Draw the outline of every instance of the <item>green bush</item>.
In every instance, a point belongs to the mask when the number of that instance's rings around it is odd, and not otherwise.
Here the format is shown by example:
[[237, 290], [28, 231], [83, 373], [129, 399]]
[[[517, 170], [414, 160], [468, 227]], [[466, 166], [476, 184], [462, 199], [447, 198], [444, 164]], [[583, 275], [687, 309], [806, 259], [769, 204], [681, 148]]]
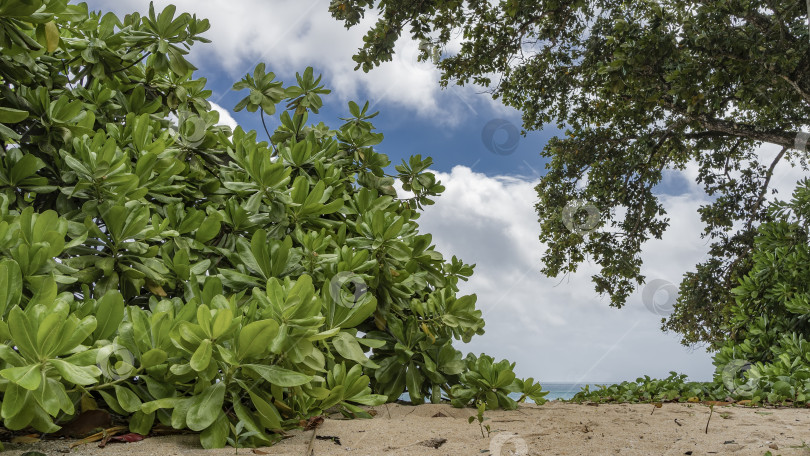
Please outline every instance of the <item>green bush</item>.
[[711, 382], [686, 382], [687, 375], [671, 372], [666, 379], [653, 379], [648, 376], [640, 377], [633, 381], [626, 381], [619, 384], [607, 385], [596, 385], [596, 389], [592, 390], [588, 384], [570, 400], [574, 402], [607, 402], [632, 403], [683, 402], [698, 400], [723, 400], [726, 394], [722, 385], [718, 386]]
[[789, 201], [777, 201], [769, 207], [769, 222], [759, 225], [751, 257], [752, 268], [740, 281], [740, 285], [732, 290], [736, 301], [731, 310], [731, 322], [727, 332], [733, 334], [714, 355], [715, 375], [712, 383], [685, 382], [685, 376], [672, 373], [667, 379], [657, 380], [646, 377], [616, 385], [604, 386], [592, 391], [588, 386], [574, 396], [574, 401], [624, 402], [685, 401], [693, 397], [703, 400], [719, 400], [749, 401], [753, 405], [762, 404], [806, 406], [810, 401], [810, 280], [810, 180], [806, 179], [800, 182]]
[[752, 269], [740, 282], [740, 286], [733, 290], [736, 300], [732, 313], [730, 332], [735, 337], [726, 342], [716, 354], [714, 362], [717, 368], [716, 381], [724, 383], [733, 397], [780, 404], [794, 403], [803, 407], [810, 399], [810, 280], [810, 180], [804, 179], [797, 187], [790, 201], [779, 201], [769, 208], [772, 221], [759, 227], [752, 255]]
[[[328, 92], [309, 68], [297, 77], [297, 85], [286, 87], [261, 65], [233, 87], [248, 93], [236, 108], [279, 118], [281, 125], [262, 142], [256, 133], [220, 126], [203, 79], [192, 79], [193, 66], [183, 56], [208, 28], [208, 22], [169, 7], [159, 13], [129, 14], [122, 20], [111, 14], [89, 13], [85, 4], [68, 5], [66, 0], [6, 0], [0, 7], [0, 136], [3, 148], [0, 165], [0, 412], [5, 427], [53, 432], [93, 402], [127, 418], [131, 431], [146, 435], [155, 423], [200, 432], [204, 447], [269, 444], [279, 439], [278, 430], [297, 426], [300, 420], [335, 408], [348, 416], [368, 416], [360, 406], [395, 400], [407, 390], [413, 402], [451, 400], [460, 407], [485, 398], [490, 406], [514, 407], [510, 391], [542, 401], [539, 384], [515, 379], [512, 364], [473, 357], [465, 361], [451, 343], [483, 333], [484, 323], [473, 296], [458, 296], [458, 282], [471, 276], [474, 267], [454, 258], [447, 260], [433, 247], [430, 235], [418, 232], [418, 214], [444, 189], [428, 169], [432, 160], [414, 156], [391, 171], [388, 158], [373, 149], [383, 138], [369, 122], [376, 114], [352, 102], [345, 123], [335, 130], [308, 122]], [[397, 197], [396, 183], [412, 196]]]

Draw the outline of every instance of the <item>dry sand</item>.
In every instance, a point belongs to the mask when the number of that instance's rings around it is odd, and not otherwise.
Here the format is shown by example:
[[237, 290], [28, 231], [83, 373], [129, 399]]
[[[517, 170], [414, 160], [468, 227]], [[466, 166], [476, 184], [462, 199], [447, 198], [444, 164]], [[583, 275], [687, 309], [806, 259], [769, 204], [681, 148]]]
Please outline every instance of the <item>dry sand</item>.
[[[810, 422], [810, 409], [772, 409], [731, 407], [715, 407], [707, 435], [705, 429], [710, 408], [697, 404], [665, 404], [651, 415], [652, 405], [643, 404], [579, 405], [554, 401], [541, 406], [527, 405], [515, 411], [488, 411], [485, 423], [491, 426], [491, 435], [483, 438], [477, 422], [469, 425], [467, 418], [476, 412], [472, 409], [456, 409], [446, 405], [405, 406], [393, 404], [373, 408], [377, 413], [373, 420], [344, 420], [337, 416], [326, 420], [316, 431], [320, 437], [335, 436], [341, 441], [315, 439], [312, 446], [314, 456], [335, 455], [469, 455], [509, 456], [514, 455], [693, 455], [726, 454], [763, 456], [768, 450], [774, 455], [810, 455]], [[234, 455], [234, 448], [207, 451], [200, 448], [196, 435], [176, 435], [148, 438], [140, 442], [110, 444], [104, 449], [88, 444], [75, 448], [71, 454], [117, 456]], [[274, 446], [257, 450], [241, 449], [238, 454], [261, 454], [305, 456], [313, 431], [290, 431], [291, 437]], [[31, 450], [57, 455], [68, 446], [66, 441], [46, 441], [27, 445], [7, 445], [5, 454], [18, 455]], [[420, 443], [433, 439], [447, 439], [437, 449]]]

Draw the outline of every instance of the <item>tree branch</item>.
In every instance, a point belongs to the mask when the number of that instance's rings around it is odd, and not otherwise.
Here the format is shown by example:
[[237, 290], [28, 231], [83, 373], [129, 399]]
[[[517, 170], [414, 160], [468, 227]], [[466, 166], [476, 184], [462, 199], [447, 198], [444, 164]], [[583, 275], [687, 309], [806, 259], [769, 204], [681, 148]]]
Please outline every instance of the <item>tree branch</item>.
[[759, 209], [765, 198], [769, 185], [772, 176], [776, 165], [782, 158], [789, 148], [785, 145], [772, 162], [766, 174], [765, 181], [761, 189], [757, 200], [749, 215], [746, 225], [749, 230]]
[[705, 130], [723, 133], [730, 135], [779, 145], [783, 147], [790, 148], [794, 147], [796, 137], [802, 132], [790, 132], [782, 130], [760, 130], [756, 126], [714, 118], [704, 115], [699, 115], [694, 118]]
[[[779, 75], [779, 77], [786, 81], [804, 100], [810, 103], [810, 93], [804, 91], [798, 84], [798, 83], [792, 80], [784, 75]], [[810, 8], [810, 0], [808, 0], [809, 6]], [[809, 13], [810, 15], [810, 10]]]

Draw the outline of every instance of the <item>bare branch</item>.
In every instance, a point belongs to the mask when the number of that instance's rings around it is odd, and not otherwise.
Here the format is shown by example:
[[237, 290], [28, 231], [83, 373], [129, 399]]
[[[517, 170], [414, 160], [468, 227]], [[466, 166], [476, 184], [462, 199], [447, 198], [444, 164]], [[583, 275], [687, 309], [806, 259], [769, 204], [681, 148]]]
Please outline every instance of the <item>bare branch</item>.
[[785, 145], [772, 162], [766, 174], [765, 181], [760, 191], [759, 197], [751, 211], [746, 225], [749, 230], [756, 215], [765, 198], [769, 185], [772, 176], [776, 165], [782, 158], [789, 148]]

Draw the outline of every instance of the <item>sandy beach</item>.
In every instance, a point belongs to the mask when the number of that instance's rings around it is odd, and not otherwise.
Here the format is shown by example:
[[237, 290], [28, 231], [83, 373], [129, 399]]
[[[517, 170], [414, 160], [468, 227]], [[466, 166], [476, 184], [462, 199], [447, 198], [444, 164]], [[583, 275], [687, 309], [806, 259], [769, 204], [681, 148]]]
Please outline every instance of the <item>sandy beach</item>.
[[[492, 433], [482, 436], [478, 422], [468, 423], [468, 417], [475, 414], [475, 409], [457, 409], [447, 405], [411, 406], [392, 404], [371, 408], [376, 414], [373, 420], [345, 420], [337, 414], [328, 418], [314, 431], [289, 431], [289, 437], [273, 447], [239, 450], [239, 454], [256, 454], [304, 456], [312, 440], [310, 456], [339, 455], [484, 455], [501, 456], [524, 455], [694, 455], [728, 454], [761, 456], [769, 451], [774, 455], [810, 455], [810, 411], [806, 409], [774, 409], [725, 406], [715, 408], [706, 434], [705, 430], [710, 408], [700, 404], [665, 404], [660, 409], [648, 404], [579, 405], [554, 401], [541, 406], [525, 405], [514, 411], [489, 411], [485, 414]], [[71, 454], [116, 456], [131, 455], [163, 456], [184, 455], [234, 455], [234, 449], [202, 450], [195, 435], [175, 435], [147, 438], [140, 442], [109, 444], [103, 449], [95, 442], [72, 449]], [[5, 454], [17, 456], [27, 451], [41, 451], [48, 455], [63, 454], [70, 442], [65, 440], [47, 440], [30, 444], [7, 444]]]

